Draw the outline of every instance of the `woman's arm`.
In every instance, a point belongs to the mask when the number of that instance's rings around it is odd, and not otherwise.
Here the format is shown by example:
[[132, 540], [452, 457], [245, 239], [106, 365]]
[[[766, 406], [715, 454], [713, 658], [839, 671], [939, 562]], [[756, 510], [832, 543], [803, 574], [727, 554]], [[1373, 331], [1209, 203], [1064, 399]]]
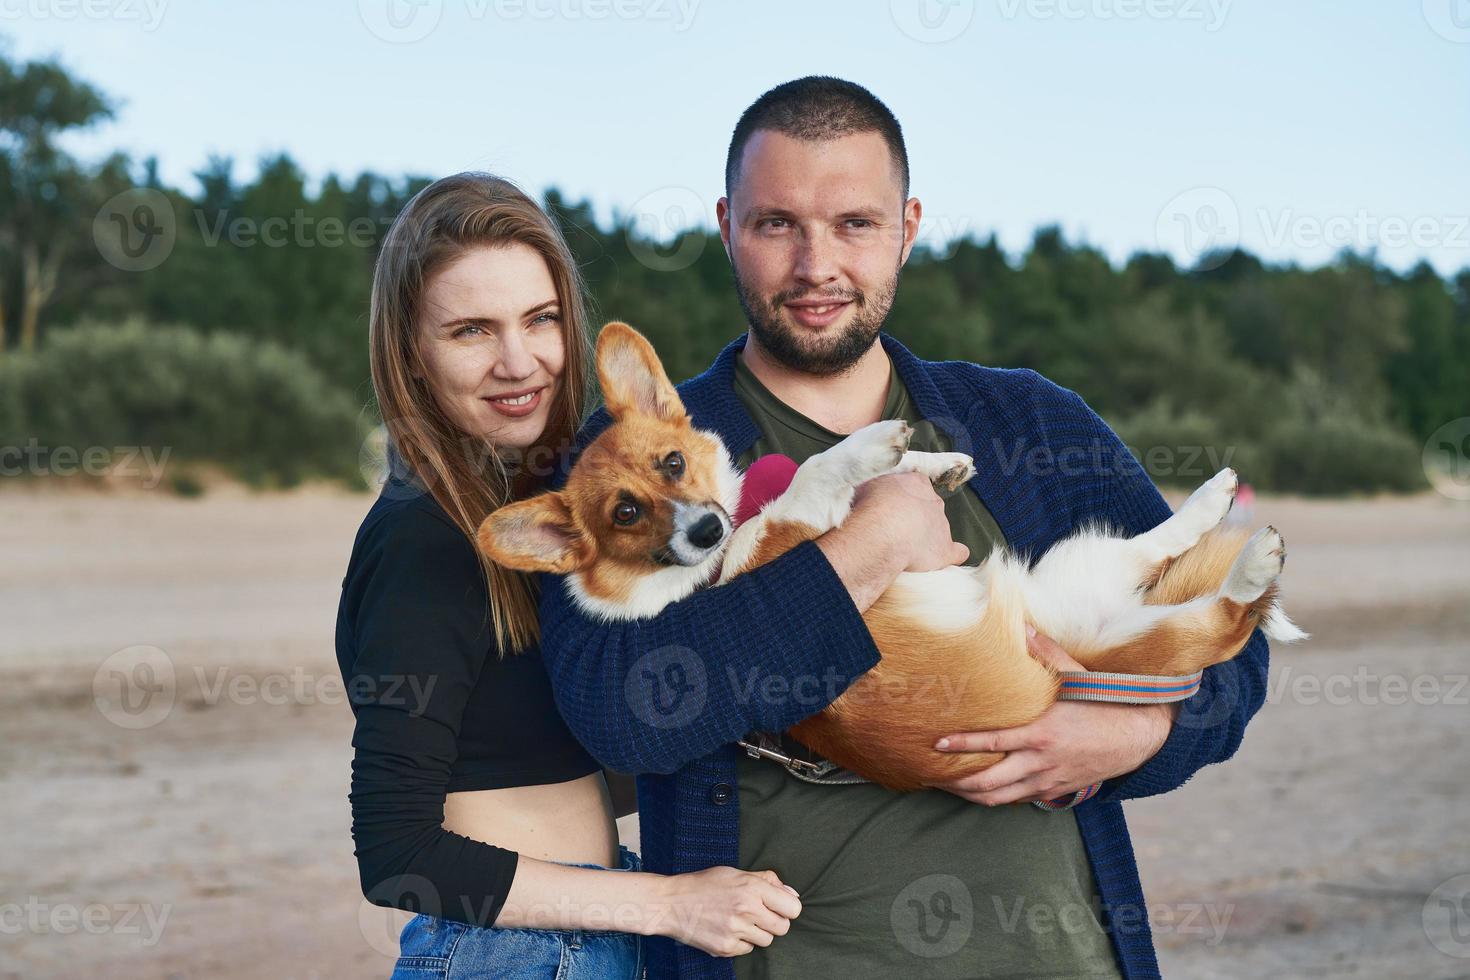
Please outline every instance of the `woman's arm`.
[[545, 929], [595, 929], [667, 936], [715, 956], [734, 956], [750, 952], [754, 946], [769, 946], [775, 936], [784, 935], [802, 908], [795, 891], [781, 883], [773, 871], [754, 873], [723, 866], [675, 876], [571, 867], [522, 857], [508, 898], [498, 915], [497, 926]]
[[363, 894], [376, 904], [480, 924], [492, 924], [511, 887], [517, 865], [516, 852], [485, 844], [443, 829], [444, 806], [464, 708], [491, 648], [483, 573], [468, 539], [449, 522], [409, 502], [363, 528], [345, 581], [338, 623], [338, 658], [355, 717], [351, 791], [352, 829]]
[[448, 765], [409, 763], [392, 746], [423, 742], [425, 733], [403, 728], [411, 721], [397, 712], [378, 717], [370, 707], [359, 712], [353, 782], [353, 827], [364, 894], [376, 904], [414, 911], [484, 927], [611, 930], [667, 936], [716, 956], [737, 956], [786, 933], [801, 907], [795, 893], [772, 872], [751, 873], [724, 866], [676, 876], [579, 868], [536, 860], [444, 830], [440, 824]]

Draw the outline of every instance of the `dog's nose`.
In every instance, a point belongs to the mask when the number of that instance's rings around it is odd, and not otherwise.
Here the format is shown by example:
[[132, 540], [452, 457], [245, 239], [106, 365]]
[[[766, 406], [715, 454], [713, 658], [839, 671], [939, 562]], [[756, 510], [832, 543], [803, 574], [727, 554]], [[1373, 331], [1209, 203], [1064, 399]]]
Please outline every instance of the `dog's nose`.
[[688, 529], [687, 536], [689, 541], [697, 547], [704, 549], [710, 548], [720, 541], [724, 533], [723, 523], [715, 513], [707, 513]]

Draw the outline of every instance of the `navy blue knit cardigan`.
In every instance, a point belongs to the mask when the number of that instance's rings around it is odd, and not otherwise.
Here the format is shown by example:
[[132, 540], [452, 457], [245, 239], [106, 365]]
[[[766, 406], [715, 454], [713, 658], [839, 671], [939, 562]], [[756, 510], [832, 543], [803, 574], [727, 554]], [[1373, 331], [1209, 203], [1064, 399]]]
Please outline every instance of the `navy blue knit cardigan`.
[[[738, 863], [737, 747], [730, 744], [752, 730], [781, 731], [820, 709], [880, 658], [856, 608], [821, 550], [808, 541], [769, 564], [670, 606], [653, 619], [612, 624], [596, 622], [575, 609], [561, 578], [546, 576], [541, 601], [542, 651], [561, 713], [578, 739], [606, 766], [637, 775], [643, 859], [649, 871], [670, 874]], [[976, 460], [971, 485], [995, 518], [1012, 550], [1035, 557], [1084, 525], [1101, 522], [1133, 536], [1159, 524], [1171, 511], [1130, 452], [1080, 397], [1029, 370], [990, 369], [959, 361], [924, 362], [886, 334], [881, 339], [920, 412]], [[1268, 645], [1258, 630], [1238, 658], [1205, 670], [1201, 690], [1185, 702], [1160, 752], [1134, 772], [1107, 782], [1099, 794], [1073, 811], [1101, 894], [1103, 921], [1128, 980], [1159, 976], [1144, 898], [1120, 801], [1172, 791], [1203, 766], [1232, 757], [1248, 721], [1265, 700]], [[724, 349], [709, 370], [678, 387], [695, 426], [718, 433], [736, 457], [761, 435], [733, 392], [734, 358], [745, 342], [743, 335]], [[661, 937], [647, 942], [651, 978], [732, 978], [731, 962]], [[599, 411], [579, 436], [583, 446], [609, 422]]]

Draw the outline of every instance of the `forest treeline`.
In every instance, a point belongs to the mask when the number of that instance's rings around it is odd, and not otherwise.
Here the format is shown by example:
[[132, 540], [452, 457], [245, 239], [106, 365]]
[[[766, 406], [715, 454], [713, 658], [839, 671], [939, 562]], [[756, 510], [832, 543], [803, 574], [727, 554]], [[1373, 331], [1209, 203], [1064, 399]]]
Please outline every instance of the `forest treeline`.
[[[361, 437], [373, 424], [365, 326], [373, 259], [392, 218], [427, 178], [368, 174], [311, 181], [286, 154], [267, 159], [245, 180], [230, 159], [209, 159], [196, 174], [197, 190], [168, 186], [151, 160], [138, 163], [119, 153], [90, 164], [66, 154], [57, 137], [106, 121], [115, 109], [107, 96], [55, 63], [0, 60], [0, 446], [171, 445], [175, 462], [211, 461], [267, 484], [326, 474], [358, 482]], [[1229, 462], [1262, 488], [1311, 494], [1424, 487], [1420, 457], [1426, 438], [1444, 424], [1470, 414], [1470, 268], [1447, 280], [1426, 264], [1398, 273], [1368, 255], [1344, 254], [1321, 268], [1267, 264], [1240, 250], [1182, 269], [1165, 255], [1140, 253], [1121, 264], [1052, 228], [1041, 228], [1020, 255], [973, 237], [915, 253], [904, 271], [888, 330], [923, 357], [1032, 368], [1085, 396], [1160, 480], [1188, 484]], [[676, 379], [696, 374], [744, 326], [726, 257], [715, 233], [696, 228], [671, 241], [652, 241], [630, 214], [599, 223], [589, 204], [549, 191], [544, 203], [561, 224], [589, 284], [596, 319], [626, 319], [650, 336]]]

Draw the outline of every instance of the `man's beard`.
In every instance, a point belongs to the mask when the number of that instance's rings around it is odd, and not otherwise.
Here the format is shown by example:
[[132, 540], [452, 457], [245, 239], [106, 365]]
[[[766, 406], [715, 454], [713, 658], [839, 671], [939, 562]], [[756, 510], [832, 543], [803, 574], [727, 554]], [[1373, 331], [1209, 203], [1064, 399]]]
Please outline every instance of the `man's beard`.
[[[898, 285], [897, 269], [876, 295], [870, 296], [858, 290], [839, 292], [813, 292], [803, 289], [788, 290], [777, 294], [768, 301], [752, 294], [732, 261], [738, 298], [751, 330], [764, 353], [791, 370], [818, 376], [838, 375], [853, 367], [873, 345], [893, 305]], [[854, 314], [847, 326], [833, 337], [803, 336], [802, 328], [790, 323], [784, 304], [795, 299], [830, 299], [835, 302], [851, 301]]]

